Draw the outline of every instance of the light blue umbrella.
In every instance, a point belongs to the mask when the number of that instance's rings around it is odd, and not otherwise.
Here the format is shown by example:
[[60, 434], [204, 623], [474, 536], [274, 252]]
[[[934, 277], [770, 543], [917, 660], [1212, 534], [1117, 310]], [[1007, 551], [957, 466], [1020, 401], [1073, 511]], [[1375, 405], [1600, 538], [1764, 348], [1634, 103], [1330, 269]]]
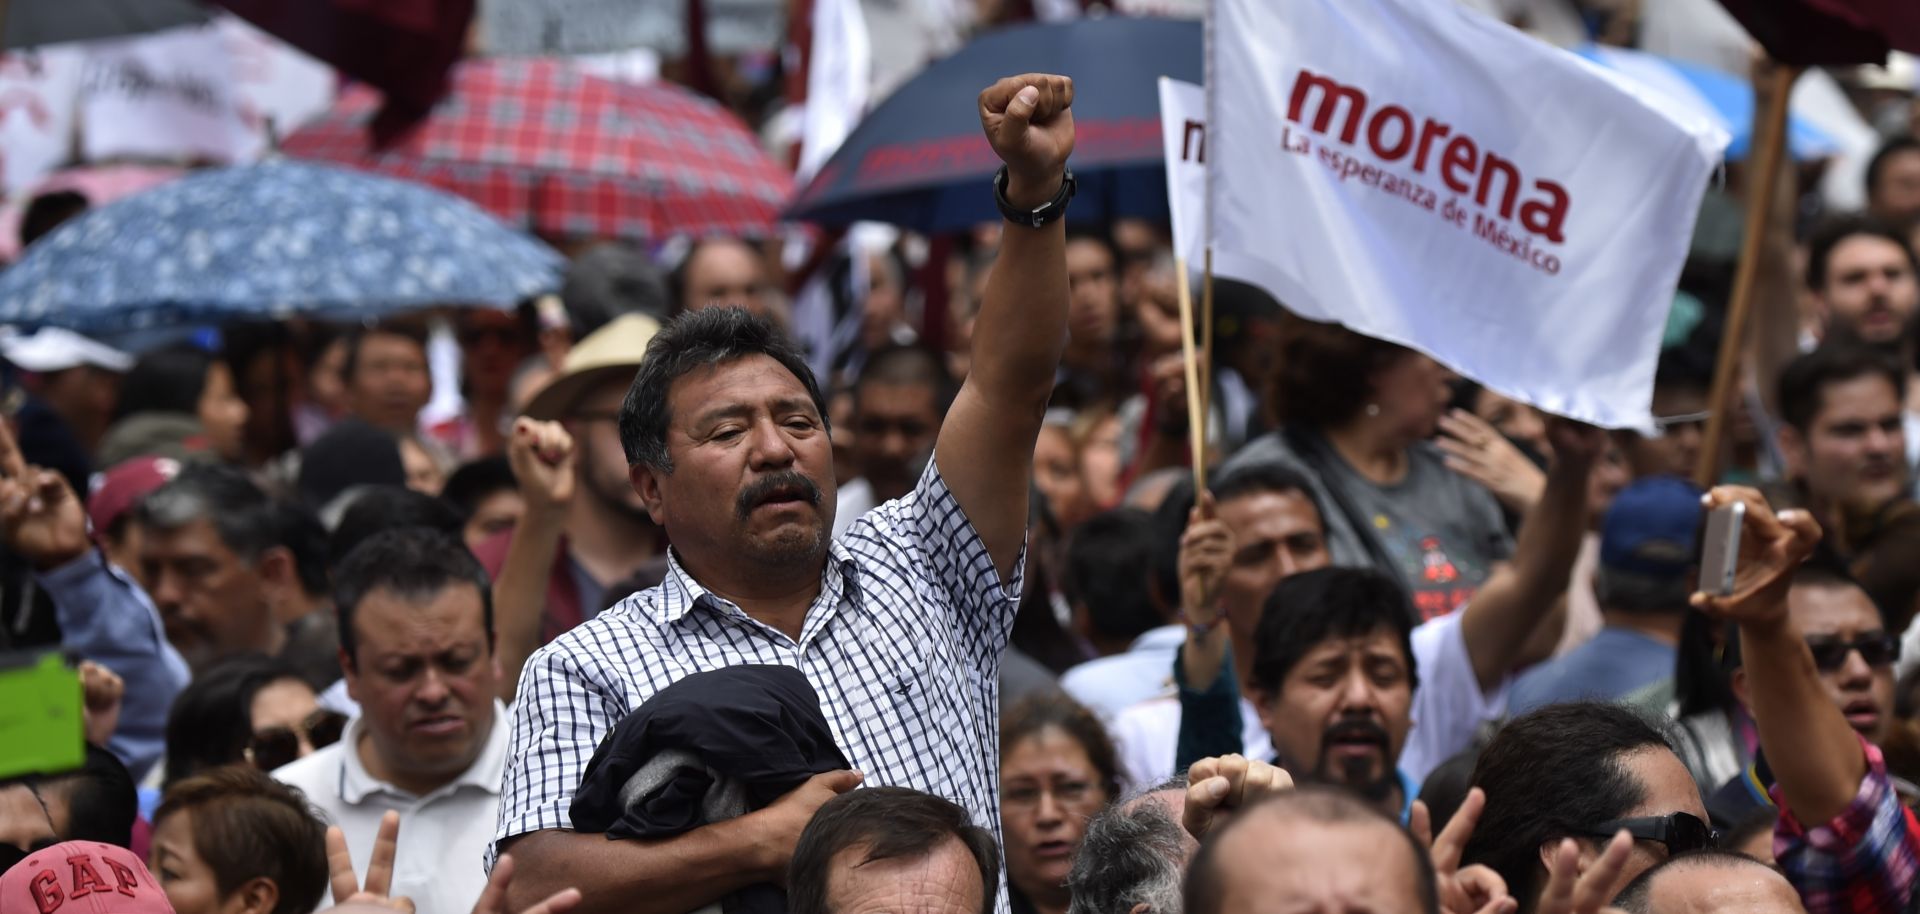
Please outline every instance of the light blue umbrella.
[[[1587, 45], [1575, 50], [1579, 55], [1619, 73], [1638, 84], [1693, 109], [1722, 126], [1733, 138], [1725, 153], [1729, 161], [1744, 161], [1751, 145], [1754, 98], [1749, 80], [1711, 68], [1636, 50], [1609, 46]], [[1787, 135], [1788, 149], [1795, 160], [1806, 161], [1833, 156], [1843, 151], [1841, 142], [1820, 127], [1814, 114], [1795, 105], [1791, 108]]]
[[204, 171], [87, 212], [41, 239], [0, 276], [0, 324], [65, 327], [85, 334], [116, 335], [243, 318], [281, 318], [297, 314], [330, 319], [360, 319], [433, 305], [507, 306], [557, 287], [562, 258], [546, 245], [501, 223], [464, 199], [408, 182], [324, 166], [278, 160], [260, 164]]

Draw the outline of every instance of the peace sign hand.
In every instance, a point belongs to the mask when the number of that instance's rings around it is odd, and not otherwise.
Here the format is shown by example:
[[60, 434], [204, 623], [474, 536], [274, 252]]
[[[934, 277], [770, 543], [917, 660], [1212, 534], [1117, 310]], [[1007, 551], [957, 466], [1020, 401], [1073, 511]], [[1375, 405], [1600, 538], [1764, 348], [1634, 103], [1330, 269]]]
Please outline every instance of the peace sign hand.
[[408, 914], [414, 914], [415, 906], [411, 899], [405, 896], [389, 898], [400, 820], [399, 813], [390, 810], [383, 815], [376, 837], [364, 884], [357, 879], [343, 830], [336, 826], [329, 826], [325, 841], [330, 873], [330, 885], [336, 906], [358, 903], [382, 907]]

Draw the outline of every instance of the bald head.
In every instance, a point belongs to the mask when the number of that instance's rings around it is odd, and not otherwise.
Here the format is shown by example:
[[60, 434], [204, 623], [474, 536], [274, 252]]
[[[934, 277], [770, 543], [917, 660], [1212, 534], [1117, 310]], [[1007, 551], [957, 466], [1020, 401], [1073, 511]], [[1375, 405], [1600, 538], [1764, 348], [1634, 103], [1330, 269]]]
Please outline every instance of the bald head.
[[1615, 905], [1633, 914], [1807, 914], [1793, 886], [1774, 867], [1732, 851], [1705, 851], [1676, 857], [1648, 870], [1627, 886], [1615, 900]]
[[1185, 890], [1185, 914], [1271, 914], [1299, 910], [1334, 910], [1356, 914], [1438, 913], [1437, 889], [1430, 860], [1409, 833], [1374, 807], [1337, 789], [1306, 787], [1262, 803], [1238, 814], [1223, 828], [1212, 833], [1191, 864]]

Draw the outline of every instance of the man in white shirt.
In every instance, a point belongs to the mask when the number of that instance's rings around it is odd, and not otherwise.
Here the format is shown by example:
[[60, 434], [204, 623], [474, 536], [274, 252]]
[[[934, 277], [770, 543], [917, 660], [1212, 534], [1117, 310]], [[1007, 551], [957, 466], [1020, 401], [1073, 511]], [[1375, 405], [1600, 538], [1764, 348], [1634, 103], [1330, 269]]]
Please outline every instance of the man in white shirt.
[[363, 709], [339, 742], [274, 772], [276, 779], [301, 789], [329, 823], [341, 827], [363, 880], [382, 815], [392, 809], [402, 816], [391, 894], [411, 897], [419, 914], [467, 914], [484, 889], [487, 877], [478, 862], [492, 836], [507, 748], [506, 708], [494, 698], [499, 675], [487, 578], [476, 559], [455, 539], [428, 529], [412, 528], [383, 532], [354, 549], [336, 571], [336, 598], [340, 613], [341, 659], [349, 694]]
[[1074, 666], [1060, 677], [1061, 689], [1108, 721], [1131, 705], [1170, 692], [1173, 658], [1185, 639], [1184, 627], [1168, 624], [1166, 605], [1152, 581], [1155, 530], [1152, 517], [1139, 509], [1123, 508], [1099, 514], [1076, 527], [1068, 544], [1062, 581], [1072, 612], [1072, 628], [1101, 654], [1098, 658]]

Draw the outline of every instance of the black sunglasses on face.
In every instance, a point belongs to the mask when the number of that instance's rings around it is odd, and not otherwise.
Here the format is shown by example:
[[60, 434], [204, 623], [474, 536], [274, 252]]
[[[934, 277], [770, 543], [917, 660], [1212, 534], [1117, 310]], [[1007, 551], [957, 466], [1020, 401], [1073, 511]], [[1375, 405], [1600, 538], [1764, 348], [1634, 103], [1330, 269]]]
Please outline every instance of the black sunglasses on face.
[[301, 722], [298, 730], [286, 727], [269, 727], [256, 732], [249, 741], [246, 750], [247, 759], [260, 771], [270, 772], [300, 758], [300, 737], [303, 733], [314, 749], [326, 748], [339, 740], [347, 722], [347, 716], [328, 709], [320, 709], [311, 714]]
[[1591, 837], [1610, 838], [1622, 829], [1635, 839], [1655, 842], [1666, 846], [1670, 856], [1719, 847], [1720, 833], [1707, 823], [1688, 813], [1677, 812], [1664, 816], [1626, 818], [1600, 823], [1589, 833]]
[[1891, 665], [1898, 657], [1898, 644], [1888, 633], [1881, 632], [1860, 636], [1851, 641], [1828, 637], [1810, 637], [1806, 640], [1818, 669], [1823, 672], [1833, 672], [1843, 668], [1851, 652], [1858, 651], [1863, 659], [1870, 667], [1879, 668]]

